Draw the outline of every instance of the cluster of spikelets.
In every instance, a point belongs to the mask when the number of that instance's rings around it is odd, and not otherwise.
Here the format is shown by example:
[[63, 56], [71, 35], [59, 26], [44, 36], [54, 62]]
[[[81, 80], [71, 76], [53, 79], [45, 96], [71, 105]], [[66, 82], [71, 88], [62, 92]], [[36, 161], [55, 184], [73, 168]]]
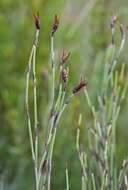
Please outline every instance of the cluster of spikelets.
[[[119, 50], [116, 55], [115, 50], [114, 34], [115, 25], [118, 21], [118, 17], [113, 14], [111, 19], [112, 41], [111, 45], [108, 48], [106, 55], [104, 67], [103, 84], [102, 89], [98, 97], [99, 109], [96, 110], [90, 99], [86, 86], [87, 86], [87, 81], [82, 79], [76, 87], [75, 86], [66, 100], [65, 96], [67, 89], [69, 69], [65, 68], [65, 64], [68, 60], [70, 56], [70, 53], [66, 54], [64, 50], [61, 57], [59, 66], [60, 68], [59, 90], [57, 98], [55, 100], [55, 72], [56, 66], [54, 58], [54, 37], [59, 25], [59, 20], [56, 14], [51, 33], [51, 60], [52, 82], [52, 88], [51, 107], [49, 111], [49, 118], [46, 136], [44, 140], [44, 147], [42, 151], [42, 155], [39, 155], [38, 144], [39, 139], [38, 132], [37, 106], [36, 83], [36, 74], [35, 70], [36, 62], [36, 53], [40, 28], [40, 23], [39, 12], [36, 16], [34, 13], [34, 18], [36, 29], [35, 39], [32, 47], [29, 59], [26, 80], [26, 110], [30, 141], [32, 155], [32, 159], [34, 164], [35, 176], [36, 190], [43, 190], [47, 189], [50, 190], [51, 178], [52, 158], [55, 139], [56, 137], [57, 127], [62, 114], [73, 96], [83, 88], [88, 104], [92, 114], [93, 127], [88, 128], [88, 149], [85, 154], [85, 150], [79, 145], [80, 129], [82, 115], [80, 113], [78, 125], [76, 143], [76, 147], [81, 166], [81, 174], [82, 178], [81, 187], [82, 190], [107, 190], [128, 189], [128, 186], [126, 172], [128, 160], [125, 160], [124, 162], [119, 175], [118, 174], [116, 164], [116, 122], [119, 115], [121, 104], [125, 96], [128, 83], [128, 80], [120, 86], [121, 81], [125, 74], [125, 64], [122, 64], [121, 71], [117, 71], [116, 69], [125, 41], [125, 31], [123, 25], [120, 23], [120, 29], [122, 38]], [[31, 68], [33, 75], [34, 113], [34, 131], [31, 125], [31, 121], [29, 109], [29, 93], [29, 83]], [[68, 168], [66, 166], [66, 189], [69, 190]]]

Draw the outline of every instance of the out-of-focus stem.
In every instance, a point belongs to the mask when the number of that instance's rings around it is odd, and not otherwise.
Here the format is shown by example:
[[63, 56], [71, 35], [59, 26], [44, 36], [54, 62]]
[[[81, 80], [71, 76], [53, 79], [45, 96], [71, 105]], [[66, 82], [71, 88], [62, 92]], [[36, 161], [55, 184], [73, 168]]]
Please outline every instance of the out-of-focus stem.
[[126, 174], [124, 180], [125, 178], [125, 182], [126, 190], [128, 190], [128, 180]]
[[93, 107], [90, 99], [90, 98], [88, 94], [88, 92], [85, 86], [84, 91], [85, 95], [88, 103], [88, 105], [91, 110], [95, 119], [96, 115], [94, 105]]
[[92, 178], [93, 190], [96, 190], [95, 178], [93, 172], [92, 174]]
[[124, 46], [125, 42], [125, 36], [123, 36], [122, 39], [118, 53], [113, 63], [109, 74], [108, 77], [106, 84], [106, 87], [110, 79], [116, 65], [120, 56]]

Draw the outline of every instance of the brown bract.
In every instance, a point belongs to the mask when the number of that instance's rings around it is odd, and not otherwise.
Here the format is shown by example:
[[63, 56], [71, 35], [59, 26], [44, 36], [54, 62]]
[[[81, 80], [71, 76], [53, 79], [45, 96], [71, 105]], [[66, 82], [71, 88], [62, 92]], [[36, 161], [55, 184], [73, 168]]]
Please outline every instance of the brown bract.
[[82, 80], [81, 81], [79, 84], [79, 85], [76, 86], [73, 90], [73, 94], [77, 93], [78, 92], [89, 83], [86, 82], [88, 81]]
[[70, 51], [66, 56], [66, 54], [63, 49], [63, 53], [61, 58], [61, 62], [62, 64], [66, 62], [69, 58], [71, 54]]
[[59, 18], [58, 20], [57, 15], [55, 15], [54, 23], [53, 26], [51, 34], [52, 38], [57, 29], [59, 25]]
[[40, 25], [39, 12], [37, 12], [37, 16], [36, 17], [35, 12], [33, 15], [36, 27], [36, 29], [40, 30], [38, 29], [40, 29]]

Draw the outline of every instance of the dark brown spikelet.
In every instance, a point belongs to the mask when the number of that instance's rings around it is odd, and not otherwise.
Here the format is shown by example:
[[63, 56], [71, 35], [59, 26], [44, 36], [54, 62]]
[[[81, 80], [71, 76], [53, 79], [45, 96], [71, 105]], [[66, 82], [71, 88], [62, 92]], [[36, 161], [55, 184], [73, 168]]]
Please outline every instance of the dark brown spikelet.
[[70, 52], [66, 55], [65, 51], [63, 49], [63, 53], [61, 59], [61, 64], [64, 64], [69, 58], [71, 54]]
[[73, 94], [77, 93], [78, 92], [84, 87], [88, 84], [87, 81], [83, 80], [82, 79], [78, 86], [76, 86], [73, 90]]
[[35, 23], [36, 29], [40, 30], [38, 29], [40, 29], [40, 24], [39, 13], [38, 11], [36, 16], [35, 13], [33, 15]]
[[57, 29], [59, 25], [59, 18], [58, 20], [57, 15], [55, 15], [54, 23], [53, 26], [51, 34], [52, 38]]
[[69, 74], [68, 70], [64, 69], [62, 71], [62, 80], [63, 78], [64, 82], [67, 82], [68, 78], [68, 72]]

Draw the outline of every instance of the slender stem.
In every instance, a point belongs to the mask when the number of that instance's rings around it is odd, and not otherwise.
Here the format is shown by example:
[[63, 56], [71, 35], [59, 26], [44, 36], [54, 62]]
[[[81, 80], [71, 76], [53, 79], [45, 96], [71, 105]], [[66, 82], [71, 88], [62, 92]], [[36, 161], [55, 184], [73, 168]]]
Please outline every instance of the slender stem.
[[39, 165], [38, 179], [38, 182], [40, 182], [41, 173], [41, 169], [45, 159], [47, 155], [48, 150], [48, 146], [51, 141], [52, 135], [52, 130], [54, 122], [54, 118], [55, 118], [53, 115], [52, 119], [50, 129], [49, 135], [45, 146], [42, 158]]
[[51, 180], [51, 160], [48, 164], [48, 190], [50, 190], [50, 186], [51, 182], [50, 184]]
[[[49, 174], [50, 176], [51, 174], [51, 169], [52, 165], [51, 167], [52, 163], [51, 165], [52, 159], [53, 151], [55, 140], [57, 128], [57, 126], [61, 116], [65, 109], [67, 105], [68, 104], [64, 104], [64, 105], [57, 118], [56, 122], [55, 122], [53, 127], [54, 129], [53, 128], [54, 131], [51, 144], [48, 158], [50, 166], [50, 170]], [[52, 178], [49, 176], [50, 180]], [[49, 185], [50, 187], [50, 184]]]
[[[46, 145], [46, 147], [43, 154], [39, 167], [38, 181], [40, 181], [41, 173], [41, 171], [42, 165], [46, 157], [47, 156], [47, 161], [49, 166], [48, 177], [48, 188], [50, 188], [51, 174], [51, 167], [52, 157], [54, 144], [56, 135], [57, 127], [59, 121], [61, 116], [67, 105], [68, 104], [65, 104], [59, 114], [57, 118], [56, 122], [54, 122], [55, 117], [53, 117], [53, 121], [51, 125], [51, 129], [49, 135]], [[48, 145], [50, 144], [50, 148], [48, 150]], [[47, 154], [48, 152], [49, 151], [48, 157]]]
[[114, 70], [120, 56], [124, 46], [125, 42], [125, 38], [123, 38], [121, 42], [119, 50], [117, 55], [113, 63], [109, 74], [108, 73], [108, 77], [106, 81], [106, 86], [105, 86], [107, 89], [108, 83]]
[[[64, 87], [62, 91], [62, 96], [60, 104], [59, 110], [61, 110], [64, 103], [65, 96], [66, 92], [67, 84], [68, 84], [68, 80], [64, 83]], [[68, 70], [69, 72], [69, 69]]]
[[52, 159], [52, 156], [54, 144], [56, 133], [57, 126], [61, 116], [65, 109], [67, 105], [68, 104], [64, 104], [64, 105], [58, 116], [56, 121], [53, 127], [55, 127], [55, 129], [52, 141], [51, 147], [51, 151], [49, 152], [51, 152], [50, 156]]
[[82, 174], [82, 188], [81, 186], [82, 190], [86, 190], [85, 181], [84, 180], [84, 176]]
[[54, 96], [55, 90], [55, 84], [54, 86], [55, 80], [55, 69], [54, 56], [54, 52], [53, 39], [53, 35], [51, 38], [51, 55], [52, 69], [52, 109], [54, 105], [54, 97], [55, 95]]
[[29, 83], [30, 74], [32, 62], [32, 58], [34, 50], [34, 46], [33, 46], [31, 51], [28, 63], [28, 67], [26, 79], [26, 110], [27, 118], [29, 133], [30, 143], [32, 155], [32, 160], [35, 160], [35, 156], [33, 142], [32, 131], [31, 127], [31, 123], [29, 111], [28, 97]]
[[95, 178], [93, 172], [92, 175], [92, 180], [93, 186], [93, 190], [96, 190]]
[[125, 182], [126, 190], [128, 190], [128, 180], [126, 174], [124, 180], [125, 178]]
[[68, 169], [66, 165], [66, 172], [65, 170], [66, 174], [66, 190], [69, 190], [69, 182]]
[[119, 184], [120, 189], [121, 188], [124, 176], [126, 175], [128, 167], [128, 160], [124, 160], [121, 168], [118, 180]]
[[36, 190], [38, 190], [38, 177], [37, 173], [38, 174], [37, 170], [38, 164], [38, 139], [37, 124], [37, 107], [36, 92], [36, 81], [35, 66], [35, 60], [36, 52], [36, 48], [35, 46], [33, 57], [33, 84], [34, 98], [34, 122], [35, 136], [34, 134], [35, 138], [35, 170], [36, 174], [35, 172], [36, 178]]
[[38, 131], [37, 124], [38, 126], [37, 113], [37, 97], [36, 93], [37, 95], [36, 90], [36, 73], [35, 69], [36, 65], [36, 49], [38, 44], [39, 30], [37, 30], [36, 33], [35, 43], [35, 47], [33, 57], [33, 85], [34, 101], [34, 121], [35, 137], [35, 170], [36, 174], [35, 172], [36, 178], [36, 190], [38, 190], [39, 187], [37, 186], [39, 185], [38, 182]]
[[[54, 55], [54, 47], [53, 42], [54, 40], [52, 35], [51, 38], [51, 57], [52, 71], [52, 98], [51, 109], [53, 109], [54, 105], [54, 98], [55, 84], [54, 86], [55, 80], [55, 70]], [[51, 126], [50, 124], [50, 129], [46, 144], [42, 158], [40, 162], [39, 169], [38, 177], [38, 181], [40, 181], [41, 173], [41, 168], [44, 161], [46, 157], [47, 153], [47, 148], [51, 140], [52, 133], [51, 132], [53, 125], [54, 119], [54, 115], [52, 118], [51, 124], [50, 122]]]
[[59, 92], [57, 100], [55, 106], [55, 110], [59, 110], [58, 109], [59, 106], [62, 93], [62, 64], [60, 62], [60, 79]]
[[101, 190], [104, 190], [105, 184], [106, 172], [104, 170], [103, 174], [101, 187]]
[[36, 49], [34, 50], [33, 61], [33, 84], [34, 98], [34, 121], [35, 135], [35, 151], [36, 163], [38, 159], [38, 138], [37, 125], [38, 121], [37, 120], [37, 102], [36, 87], [36, 78], [35, 67], [35, 63]]
[[63, 105], [66, 92], [64, 90], [62, 93], [62, 97], [60, 105], [60, 110], [61, 110]]
[[[31, 122], [30, 117], [29, 111], [28, 96], [29, 84], [30, 74], [32, 63], [32, 57], [33, 59], [33, 70], [35, 70], [35, 58], [36, 48], [38, 43], [39, 29], [38, 31], [37, 29], [35, 38], [30, 55], [28, 64], [28, 68], [26, 80], [26, 107], [27, 117], [28, 125], [29, 133], [30, 143], [32, 155], [32, 159], [34, 163], [35, 174], [36, 180], [36, 190], [38, 190], [38, 182], [37, 167], [36, 149], [36, 146], [34, 151], [34, 146], [32, 134]], [[34, 87], [35, 85], [35, 80], [36, 82], [35, 74], [33, 71]], [[34, 105], [34, 110], [36, 110], [35, 113], [37, 113], [37, 110]], [[36, 97], [35, 94], [34, 92], [34, 97]], [[35, 120], [36, 122], [36, 117]], [[35, 89], [35, 87], [33, 88]], [[33, 91], [35, 92], [35, 90]], [[35, 106], [35, 103], [34, 104]]]
[[113, 95], [115, 100], [114, 101], [113, 105], [112, 118], [112, 137], [113, 143], [111, 149], [111, 168], [110, 172], [111, 170], [111, 175], [113, 175], [113, 171], [116, 171], [116, 167], [114, 170], [114, 158], [116, 151], [116, 130], [115, 132], [116, 128], [116, 116], [115, 118], [116, 114], [117, 106], [117, 102], [120, 90], [120, 86], [118, 89], [117, 87], [118, 77], [118, 73], [116, 71], [116, 74], [114, 84], [114, 93]]

